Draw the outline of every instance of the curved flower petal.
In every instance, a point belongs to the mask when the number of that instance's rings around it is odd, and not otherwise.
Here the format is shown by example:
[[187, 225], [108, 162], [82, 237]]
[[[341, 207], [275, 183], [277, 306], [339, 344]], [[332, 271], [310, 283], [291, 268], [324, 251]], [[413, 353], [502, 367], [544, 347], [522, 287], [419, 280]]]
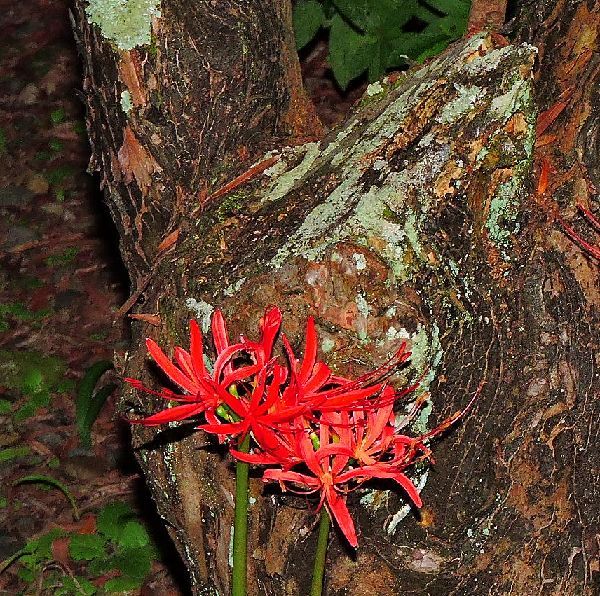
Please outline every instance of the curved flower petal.
[[202, 404], [193, 403], [195, 404], [187, 404], [166, 409], [143, 419], [135, 420], [129, 420], [130, 423], [135, 424], [140, 424], [146, 426], [155, 426], [169, 422], [180, 421], [193, 417], [203, 412], [206, 407]]
[[352, 547], [355, 548], [358, 546], [358, 542], [355, 527], [345, 501], [345, 497], [340, 496], [334, 489], [329, 489], [325, 496], [325, 502], [330, 513], [337, 523], [340, 529]]
[[185, 390], [194, 395], [198, 390], [198, 386], [171, 362], [157, 344], [153, 340], [148, 338], [146, 341], [148, 351], [159, 367], [170, 379]]
[[190, 320], [190, 352], [193, 366], [196, 376], [201, 377], [207, 375], [206, 366], [204, 360], [203, 338], [198, 324], [196, 320]]

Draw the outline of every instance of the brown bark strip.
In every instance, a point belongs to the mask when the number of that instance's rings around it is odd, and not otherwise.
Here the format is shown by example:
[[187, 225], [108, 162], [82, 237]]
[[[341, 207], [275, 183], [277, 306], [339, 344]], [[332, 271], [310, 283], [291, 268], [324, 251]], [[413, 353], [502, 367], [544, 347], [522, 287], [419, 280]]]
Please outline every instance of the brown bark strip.
[[162, 168], [158, 164], [154, 158], [147, 152], [136, 137], [131, 128], [127, 126], [124, 132], [123, 139], [123, 143], [118, 153], [118, 159], [126, 183], [128, 184], [135, 180], [144, 197], [152, 184], [152, 178], [153, 174], [162, 172]]
[[474, 34], [486, 30], [497, 31], [502, 28], [505, 22], [508, 0], [472, 0], [467, 27], [467, 34]]
[[119, 64], [119, 76], [122, 82], [124, 83], [131, 95], [132, 101], [135, 107], [142, 108], [148, 103], [147, 91], [141, 78], [141, 73], [144, 69], [139, 63], [139, 57], [137, 51], [122, 52]]

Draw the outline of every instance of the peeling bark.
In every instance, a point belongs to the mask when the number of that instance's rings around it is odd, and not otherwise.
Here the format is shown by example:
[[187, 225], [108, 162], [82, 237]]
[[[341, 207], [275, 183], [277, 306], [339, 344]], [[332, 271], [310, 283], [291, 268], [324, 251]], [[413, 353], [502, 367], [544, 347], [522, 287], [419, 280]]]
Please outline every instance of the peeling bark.
[[[329, 547], [328, 594], [594, 594], [599, 585], [599, 543], [598, 368], [599, 270], [552, 222], [555, 211], [570, 220], [579, 201], [597, 212], [598, 162], [598, 8], [591, 2], [522, 2], [508, 31], [515, 43], [507, 45], [499, 35], [480, 35], [458, 43], [423, 67], [383, 82], [381, 94], [365, 97], [346, 122], [321, 141], [288, 148], [267, 142], [274, 165], [185, 219], [178, 242], [157, 265], [138, 311], [160, 313], [161, 330], [134, 323], [135, 348], [125, 364], [127, 374], [153, 382], [140, 339], [148, 333], [164, 344], [186, 345], [187, 321], [221, 307], [232, 324], [232, 332], [253, 335], [266, 305], [276, 303], [283, 309], [286, 334], [298, 341], [308, 314], [316, 316], [324, 358], [340, 372], [357, 374], [383, 362], [402, 337], [411, 341], [412, 365], [397, 375], [398, 384], [422, 377], [422, 389], [431, 392], [432, 411], [417, 423], [430, 426], [466, 404], [482, 379], [487, 383], [468, 418], [435, 448], [436, 466], [415, 471], [426, 507], [417, 518], [397, 492], [362, 490], [348, 499], [361, 533], [358, 555], [353, 558], [336, 538]], [[229, 461], [206, 449], [207, 437], [185, 431], [135, 428], [134, 445], [156, 503], [191, 574], [196, 594], [228, 593], [233, 481]], [[237, 145], [227, 129], [242, 121], [213, 114], [216, 137], [208, 143], [199, 125], [175, 131], [180, 112], [168, 112], [174, 121], [162, 132], [174, 155], [148, 144], [149, 112], [136, 113], [124, 159], [123, 138], [104, 138], [99, 105], [92, 102], [89, 122], [116, 213], [129, 215], [118, 221], [122, 232], [135, 230], [134, 221], [143, 222], [133, 241], [125, 239], [124, 249], [134, 251], [150, 222], [160, 222], [160, 188], [209, 179], [188, 173], [205, 161], [215, 168], [225, 160], [224, 181], [240, 172], [226, 166], [238, 148], [259, 133], [275, 140], [284, 104], [252, 125], [252, 105], [242, 104], [249, 133]], [[249, 579], [251, 594], [299, 594], [307, 587], [316, 535], [310, 531], [315, 518], [305, 500], [264, 494], [260, 480], [253, 480]], [[536, 115], [562, 100], [566, 106], [536, 140]], [[146, 99], [129, 65], [120, 67], [135, 107]], [[535, 175], [544, 157], [553, 167], [546, 193], [535, 193]], [[142, 415], [159, 407], [144, 396], [128, 395], [125, 403]], [[92, 63], [102, 63], [96, 30], [84, 25]], [[141, 192], [149, 175], [147, 215], [126, 188]], [[164, 5], [161, 31], [183, 26]], [[186, 161], [191, 143], [201, 143], [196, 161]], [[264, 75], [274, 99], [283, 86]], [[186, 61], [177, 77], [189, 76], [193, 65]], [[156, 224], [157, 239], [174, 223]], [[107, 78], [90, 82], [107, 90]], [[191, 31], [204, 26], [190, 21], [184, 24]], [[154, 243], [141, 250], [147, 261]], [[197, 32], [194, 38], [205, 41], [211, 36]], [[162, 68], [175, 77], [173, 64]]]

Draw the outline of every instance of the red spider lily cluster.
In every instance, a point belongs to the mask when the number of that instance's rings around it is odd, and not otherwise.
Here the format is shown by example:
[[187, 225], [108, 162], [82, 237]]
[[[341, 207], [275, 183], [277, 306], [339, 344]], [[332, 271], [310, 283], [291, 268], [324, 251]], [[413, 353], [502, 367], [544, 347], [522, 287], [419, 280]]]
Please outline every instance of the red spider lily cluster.
[[[175, 347], [172, 362], [152, 339], [146, 341], [149, 353], [160, 368], [184, 392], [176, 393], [166, 389], [156, 392], [150, 390], [134, 379], [125, 379], [134, 387], [162, 397], [177, 404], [148, 417], [131, 422], [151, 426], [202, 416], [197, 428], [218, 436], [221, 442], [229, 441], [232, 455], [241, 461], [266, 466], [263, 476], [264, 482], [278, 482], [282, 489], [304, 494], [319, 493], [319, 508], [325, 505], [352, 547], [357, 547], [357, 534], [346, 504], [347, 493], [371, 479], [391, 479], [401, 486], [415, 506], [423, 504], [414, 484], [405, 473], [407, 467], [432, 456], [425, 441], [444, 430], [462, 414], [458, 413], [427, 434], [415, 437], [404, 434], [403, 429], [422, 405], [423, 399], [418, 400], [402, 424], [397, 424], [394, 409], [395, 401], [417, 388], [412, 386], [398, 392], [386, 383], [386, 378], [411, 356], [404, 342], [391, 360], [381, 367], [354, 380], [336, 376], [327, 365], [317, 359], [317, 336], [313, 318], [308, 319], [303, 359], [297, 359], [285, 334], [280, 334], [288, 361], [283, 365], [273, 355], [273, 347], [283, 316], [278, 308], [270, 308], [260, 322], [260, 339], [256, 343], [243, 337], [236, 343], [230, 342], [222, 313], [216, 310], [212, 319], [212, 334], [216, 357], [212, 371], [206, 366], [202, 334], [196, 321], [190, 321], [190, 351]], [[235, 450], [249, 434], [253, 441], [250, 452]]]

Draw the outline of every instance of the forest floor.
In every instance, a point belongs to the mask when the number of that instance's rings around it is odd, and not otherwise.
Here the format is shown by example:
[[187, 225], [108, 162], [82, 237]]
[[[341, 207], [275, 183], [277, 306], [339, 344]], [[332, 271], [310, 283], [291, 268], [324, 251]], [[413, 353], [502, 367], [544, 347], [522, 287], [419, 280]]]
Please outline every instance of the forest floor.
[[[115, 313], [128, 296], [127, 280], [117, 251], [117, 239], [98, 189], [98, 178], [86, 174], [89, 155], [82, 102], [77, 92], [81, 87], [81, 72], [68, 17], [68, 0], [31, 0], [27, 2], [0, 1], [0, 277], [0, 594], [91, 594], [108, 591], [164, 595], [186, 594], [185, 572], [155, 512], [129, 446], [127, 425], [114, 414], [120, 383], [108, 367], [115, 354], [128, 348], [127, 320], [115, 320]], [[340, 121], [362, 91], [361, 87], [342, 97], [328, 74], [325, 45], [321, 41], [303, 56], [305, 84], [325, 125], [330, 126]], [[92, 397], [103, 406], [96, 420], [93, 412], [85, 413]], [[80, 433], [91, 426], [91, 445], [87, 447]]]

